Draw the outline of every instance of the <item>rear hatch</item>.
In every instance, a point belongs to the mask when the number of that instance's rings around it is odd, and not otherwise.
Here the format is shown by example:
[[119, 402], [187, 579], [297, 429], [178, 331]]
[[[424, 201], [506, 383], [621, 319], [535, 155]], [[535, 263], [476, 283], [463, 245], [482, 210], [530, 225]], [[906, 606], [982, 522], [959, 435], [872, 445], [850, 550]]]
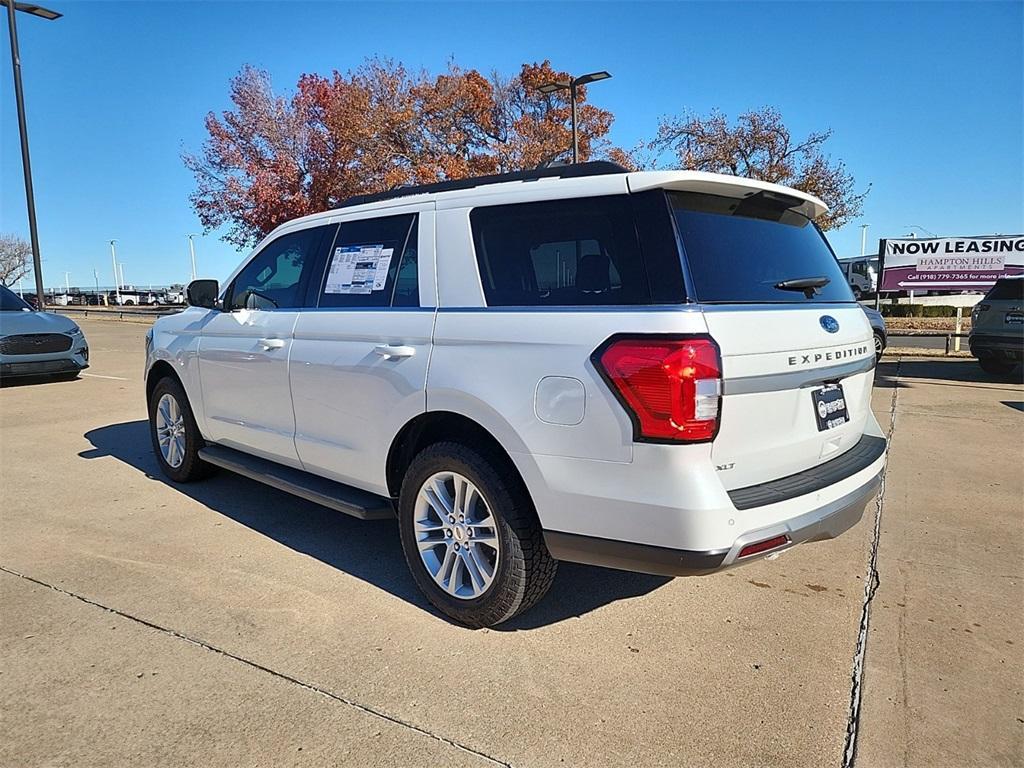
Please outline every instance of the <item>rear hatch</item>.
[[972, 335], [989, 335], [1018, 337], [1024, 334], [1024, 277], [1000, 278], [972, 312]]
[[755, 192], [742, 199], [686, 192], [668, 193], [684, 255], [689, 293], [702, 307], [710, 335], [720, 347], [723, 377], [720, 426], [712, 446], [712, 457], [726, 490], [744, 487], [795, 474], [840, 456], [859, 442], [869, 416], [874, 357], [871, 329], [822, 233], [798, 210], [804, 201], [773, 192]]

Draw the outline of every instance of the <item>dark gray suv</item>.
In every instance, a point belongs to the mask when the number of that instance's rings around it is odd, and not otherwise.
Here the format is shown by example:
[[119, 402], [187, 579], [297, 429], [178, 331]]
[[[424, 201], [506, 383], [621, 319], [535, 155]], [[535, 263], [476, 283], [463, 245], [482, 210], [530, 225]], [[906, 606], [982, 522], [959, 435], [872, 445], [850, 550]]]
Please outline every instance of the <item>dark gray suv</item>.
[[970, 349], [984, 371], [994, 374], [1005, 374], [1011, 372], [1024, 358], [1024, 275], [999, 279], [972, 312], [972, 326], [969, 338]]

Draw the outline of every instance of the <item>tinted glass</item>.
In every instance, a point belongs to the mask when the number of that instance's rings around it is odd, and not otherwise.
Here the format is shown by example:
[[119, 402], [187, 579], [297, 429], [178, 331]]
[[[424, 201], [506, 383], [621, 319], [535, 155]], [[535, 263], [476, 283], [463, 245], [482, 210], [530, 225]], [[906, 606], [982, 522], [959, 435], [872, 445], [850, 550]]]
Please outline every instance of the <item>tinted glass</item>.
[[650, 304], [651, 296], [646, 271], [638, 243], [629, 201], [625, 195], [476, 208], [471, 214], [474, 243], [486, 300], [489, 306], [556, 306]]
[[304, 287], [317, 254], [317, 250], [325, 227], [317, 227], [286, 234], [270, 243], [246, 265], [236, 278], [230, 292], [230, 309], [281, 309], [302, 307]]
[[1024, 300], [1024, 278], [1016, 278], [1014, 279], [1001, 279], [996, 282], [985, 298], [991, 300]]
[[361, 220], [342, 223], [328, 258], [319, 296], [318, 307], [385, 307], [391, 305], [393, 296], [395, 306], [415, 306], [419, 305], [416, 244], [417, 232], [417, 217], [414, 213], [396, 216]]
[[20, 311], [24, 309], [31, 309], [31, 307], [10, 290], [4, 286], [0, 285], [0, 311]]
[[[810, 301], [853, 302], [852, 293], [845, 276], [823, 236], [810, 220], [776, 202], [751, 198], [740, 200], [722, 197], [684, 193], [669, 193], [696, 300], [709, 303], [798, 303]], [[802, 289], [785, 290], [777, 286], [782, 282], [819, 277], [828, 278], [828, 283], [818, 288], [813, 298], [808, 299]]]

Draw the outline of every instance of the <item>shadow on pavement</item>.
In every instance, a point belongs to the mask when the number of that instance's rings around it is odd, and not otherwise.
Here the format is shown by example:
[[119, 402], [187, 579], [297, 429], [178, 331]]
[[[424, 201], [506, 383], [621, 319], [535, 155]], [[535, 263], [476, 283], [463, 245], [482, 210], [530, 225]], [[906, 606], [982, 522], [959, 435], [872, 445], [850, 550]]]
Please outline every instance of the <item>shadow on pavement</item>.
[[[917, 359], [904, 357], [898, 361], [888, 359], [877, 366], [875, 376], [875, 386], [882, 389], [891, 389], [895, 386], [902, 388], [913, 385], [906, 380], [912, 379], [945, 384], [955, 383], [962, 384], [1012, 384], [1021, 382], [1021, 369], [1019, 365], [1015, 371], [1005, 375], [986, 374], [974, 359], [956, 358]], [[899, 381], [895, 381], [898, 369]]]
[[80, 381], [79, 375], [76, 371], [74, 374], [67, 373], [42, 375], [7, 377], [0, 377], [0, 388], [10, 388], [62, 382]]
[[[84, 434], [94, 447], [78, 455], [86, 459], [113, 457], [207, 506], [208, 508], [288, 547], [374, 585], [410, 603], [437, 614], [415, 586], [404, 559], [395, 521], [361, 521], [222, 470], [209, 480], [186, 484], [172, 484], [162, 475], [152, 453], [147, 421], [140, 420], [100, 427]], [[548, 597], [526, 614], [494, 629], [502, 631], [528, 630], [574, 618], [618, 600], [641, 596], [667, 583], [670, 578], [637, 574], [562, 562]]]

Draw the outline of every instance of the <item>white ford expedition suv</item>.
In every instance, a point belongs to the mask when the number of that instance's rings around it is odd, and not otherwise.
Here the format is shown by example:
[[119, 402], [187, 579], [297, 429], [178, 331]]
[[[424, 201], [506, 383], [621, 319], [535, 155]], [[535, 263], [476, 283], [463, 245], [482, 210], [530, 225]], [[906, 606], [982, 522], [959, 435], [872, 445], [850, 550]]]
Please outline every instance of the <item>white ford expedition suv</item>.
[[871, 329], [814, 217], [826, 210], [821, 200], [791, 189], [735, 177], [683, 171], [630, 173], [612, 163], [591, 163], [408, 188], [352, 199], [329, 211], [285, 223], [264, 239], [221, 288], [211, 279], [190, 284], [188, 310], [158, 320], [147, 337], [146, 384], [153, 446], [162, 471], [175, 482], [195, 481], [218, 466], [361, 518], [395, 517], [411, 575], [434, 607], [469, 626], [495, 625], [530, 607], [547, 592], [560, 559], [670, 576], [713, 572], [811, 540], [835, 537], [859, 520], [879, 481], [887, 443], [869, 407], [875, 360]]

